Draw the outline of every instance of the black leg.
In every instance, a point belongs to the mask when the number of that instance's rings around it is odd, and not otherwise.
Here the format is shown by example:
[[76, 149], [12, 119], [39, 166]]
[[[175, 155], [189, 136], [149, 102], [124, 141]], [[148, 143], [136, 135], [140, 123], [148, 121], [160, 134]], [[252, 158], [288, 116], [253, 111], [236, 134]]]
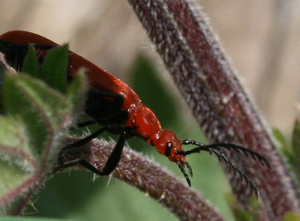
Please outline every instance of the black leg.
[[[114, 148], [105, 165], [102, 170], [103, 171], [100, 171], [92, 165], [85, 160], [82, 159], [82, 160], [72, 162], [65, 164], [60, 163], [62, 165], [54, 169], [53, 173], [58, 171], [61, 168], [65, 168], [77, 165], [79, 164], [83, 166], [87, 169], [98, 175], [99, 175], [103, 176], [108, 175], [115, 169], [119, 162], [121, 157], [125, 141], [125, 137], [121, 135], [118, 140], [117, 143]], [[61, 160], [63, 159], [61, 158], [60, 158]]]
[[105, 165], [102, 170], [103, 171], [100, 171], [90, 164], [84, 160], [80, 161], [79, 163], [86, 168], [91, 171], [99, 175], [103, 176], [111, 174], [113, 171], [117, 166], [120, 160], [122, 153], [125, 141], [125, 140], [124, 136], [121, 135], [118, 140], [117, 143], [114, 148]]
[[[58, 158], [59, 168], [54, 169], [54, 172], [58, 171], [59, 169], [64, 167], [63, 159], [63, 155], [67, 150], [78, 147], [82, 146], [89, 142], [93, 139], [100, 135], [102, 133], [106, 130], [107, 130], [107, 127], [104, 127], [86, 137], [73, 143], [69, 144], [68, 144], [60, 150], [59, 155], [58, 153]], [[72, 166], [71, 164], [70, 166]]]

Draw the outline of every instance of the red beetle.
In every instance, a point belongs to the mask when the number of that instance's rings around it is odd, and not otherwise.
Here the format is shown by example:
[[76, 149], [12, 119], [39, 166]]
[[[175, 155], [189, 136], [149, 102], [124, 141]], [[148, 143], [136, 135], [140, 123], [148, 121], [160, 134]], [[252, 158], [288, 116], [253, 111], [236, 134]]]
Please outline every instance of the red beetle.
[[[255, 186], [241, 170], [237, 167], [222, 154], [219, 151], [222, 147], [226, 149], [234, 149], [250, 155], [255, 159], [257, 159], [264, 165], [270, 166], [267, 160], [262, 155], [238, 145], [221, 143], [217, 144], [207, 145], [191, 140], [179, 140], [173, 131], [162, 129], [159, 121], [154, 113], [142, 103], [138, 95], [126, 84], [106, 71], [87, 60], [77, 54], [70, 51], [70, 61], [67, 78], [71, 80], [75, 73], [83, 66], [86, 70], [86, 74], [89, 80], [90, 88], [85, 108], [85, 113], [96, 123], [104, 127], [87, 137], [75, 143], [69, 145], [64, 149], [76, 147], [80, 146], [91, 140], [104, 131], [108, 131], [119, 136], [118, 141], [102, 172], [98, 170], [83, 160], [80, 163], [97, 174], [102, 175], [108, 175], [115, 169], [120, 159], [125, 140], [132, 137], [137, 136], [142, 138], [149, 144], [156, 147], [157, 151], [167, 157], [171, 161], [176, 163], [184, 175], [189, 185], [191, 185], [189, 177], [185, 170], [186, 165], [192, 177], [192, 167], [188, 164], [186, 155], [202, 151], [201, 150], [216, 154], [219, 158], [224, 160], [227, 165], [229, 165], [243, 177], [258, 194]], [[0, 36], [0, 51], [4, 54], [8, 64], [18, 70], [22, 68], [23, 61], [28, 49], [28, 44], [33, 44], [37, 51], [38, 56], [43, 59], [49, 50], [59, 45], [42, 36], [32, 33], [24, 31], [10, 31]], [[190, 144], [198, 146], [190, 151], [183, 151], [182, 145], [188, 145]]]

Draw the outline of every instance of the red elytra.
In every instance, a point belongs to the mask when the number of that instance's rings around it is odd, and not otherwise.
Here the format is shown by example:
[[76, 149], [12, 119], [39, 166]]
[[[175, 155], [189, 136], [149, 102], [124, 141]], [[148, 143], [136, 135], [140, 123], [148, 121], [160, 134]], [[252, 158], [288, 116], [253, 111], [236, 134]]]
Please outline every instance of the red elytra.
[[[90, 88], [93, 89], [106, 92], [122, 97], [123, 101], [121, 109], [126, 111], [127, 114], [124, 125], [131, 128], [134, 134], [133, 136], [140, 136], [149, 144], [155, 146], [158, 152], [168, 157], [169, 160], [178, 164], [188, 183], [190, 186], [190, 181], [185, 171], [185, 166], [188, 167], [190, 175], [192, 176], [192, 170], [187, 161], [186, 155], [194, 153], [198, 153], [203, 150], [213, 153], [228, 164], [243, 177], [245, 178], [257, 195], [257, 191], [255, 186], [242, 171], [233, 164], [222, 154], [218, 152], [221, 148], [232, 149], [238, 150], [246, 154], [250, 154], [254, 159], [258, 159], [263, 164], [270, 166], [267, 160], [262, 156], [255, 152], [240, 146], [232, 144], [223, 144], [225, 143], [207, 145], [191, 140], [186, 140], [182, 141], [178, 139], [173, 131], [162, 129], [159, 121], [151, 109], [142, 104], [139, 97], [128, 85], [106, 71], [77, 54], [70, 51], [70, 63], [68, 71], [70, 76], [74, 76], [79, 69], [84, 67], [90, 84]], [[42, 36], [25, 31], [10, 31], [0, 36], [0, 51], [6, 55], [10, 54], [9, 50], [10, 44], [25, 45], [31, 44], [57, 46], [58, 44]], [[189, 145], [189, 144], [198, 146], [190, 151], [184, 151], [181, 145]], [[49, 50], [38, 50], [37, 53], [42, 56], [46, 55]], [[95, 172], [95, 170], [85, 164], [90, 169]], [[14, 65], [11, 61], [10, 65], [14, 67]], [[101, 172], [97, 173], [101, 175]]]

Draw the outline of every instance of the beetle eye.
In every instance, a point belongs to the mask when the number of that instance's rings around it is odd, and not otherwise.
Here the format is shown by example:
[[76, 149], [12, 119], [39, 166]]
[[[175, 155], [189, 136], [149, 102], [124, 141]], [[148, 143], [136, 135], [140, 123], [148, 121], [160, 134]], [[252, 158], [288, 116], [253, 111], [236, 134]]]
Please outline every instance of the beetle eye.
[[166, 156], [170, 156], [171, 154], [171, 150], [173, 146], [171, 142], [170, 141], [168, 142], [167, 143], [164, 155]]

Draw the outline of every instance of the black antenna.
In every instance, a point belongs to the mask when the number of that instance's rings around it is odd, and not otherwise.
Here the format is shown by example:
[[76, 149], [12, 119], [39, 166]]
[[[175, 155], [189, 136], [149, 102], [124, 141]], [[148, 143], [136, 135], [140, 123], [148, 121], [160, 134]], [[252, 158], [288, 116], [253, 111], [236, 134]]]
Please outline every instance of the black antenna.
[[194, 141], [195, 140], [183, 140], [182, 143], [184, 145], [194, 145], [199, 146], [191, 150], [187, 151], [179, 151], [178, 154], [182, 155], [186, 155], [184, 156], [194, 153], [198, 153], [202, 150], [207, 150], [212, 149], [219, 150], [219, 151], [223, 148], [229, 150], [234, 150], [239, 153], [241, 152], [247, 156], [248, 158], [249, 154], [255, 161], [260, 161], [262, 165], [271, 168], [271, 166], [266, 158], [256, 152], [239, 145], [225, 143], [221, 143], [206, 145], [202, 143]]
[[[248, 158], [249, 154], [255, 161], [259, 161], [262, 165], [271, 168], [270, 164], [269, 164], [268, 160], [261, 155], [251, 150], [241, 146], [233, 144], [222, 143], [207, 145], [204, 144], [193, 140], [183, 140], [182, 143], [184, 145], [194, 145], [199, 146], [191, 150], [185, 151], [178, 151], [177, 154], [184, 155], [184, 156], [189, 155], [195, 153], [200, 153], [200, 151], [205, 151], [210, 153], [211, 155], [214, 154], [217, 156], [220, 162], [224, 162], [228, 170], [232, 169], [235, 177], [236, 177], [238, 173], [242, 183], [245, 179], [246, 183], [246, 186], [250, 185], [251, 191], [251, 193], [255, 192], [254, 193], [257, 198], [258, 196], [258, 191], [256, 186], [243, 171], [227, 158], [225, 154], [220, 152], [223, 148], [229, 150], [235, 150], [236, 152], [245, 154]], [[187, 174], [184, 169], [183, 165], [179, 165], [179, 167], [184, 175], [189, 185], [190, 185], [190, 181]], [[190, 172], [190, 173], [192, 177], [192, 171], [190, 166], [188, 163], [186, 164]]]

